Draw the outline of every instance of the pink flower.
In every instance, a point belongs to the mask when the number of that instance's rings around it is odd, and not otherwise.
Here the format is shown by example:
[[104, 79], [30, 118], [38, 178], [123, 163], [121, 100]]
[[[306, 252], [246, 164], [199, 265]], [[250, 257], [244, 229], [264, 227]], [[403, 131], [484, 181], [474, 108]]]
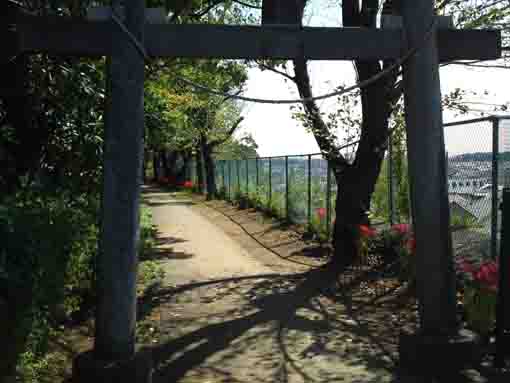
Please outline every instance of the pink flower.
[[375, 230], [366, 225], [359, 225], [360, 235], [363, 237], [371, 238], [375, 236], [377, 234]]
[[326, 217], [327, 213], [327, 212], [326, 208], [317, 208], [316, 211], [317, 214], [320, 219], [324, 219]]
[[410, 225], [408, 224], [396, 224], [392, 226], [392, 230], [399, 233], [400, 234], [404, 235], [409, 233], [410, 231]]

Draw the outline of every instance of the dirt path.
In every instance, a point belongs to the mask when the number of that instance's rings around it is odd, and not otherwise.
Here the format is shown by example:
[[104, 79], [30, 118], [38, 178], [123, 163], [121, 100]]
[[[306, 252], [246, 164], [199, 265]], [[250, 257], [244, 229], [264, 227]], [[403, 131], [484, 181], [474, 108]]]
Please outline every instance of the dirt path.
[[149, 197], [153, 215], [153, 220], [158, 229], [160, 243], [158, 247], [161, 256], [167, 253], [167, 261], [163, 264], [166, 276], [165, 280], [167, 284], [181, 284], [199, 280], [244, 276], [256, 273], [272, 273], [273, 271], [251, 256], [234, 240], [225, 234], [222, 230], [190, 208], [192, 201], [188, 199], [177, 199], [168, 193], [154, 192], [146, 195]]
[[329, 296], [323, 287], [332, 283], [332, 276], [326, 271], [288, 262], [278, 257], [247, 236], [235, 225], [210, 208], [193, 205], [193, 201], [154, 189], [146, 189], [145, 198], [152, 208], [154, 221], [159, 231], [159, 244], [156, 256], [166, 271], [165, 284], [150, 297], [160, 313], [160, 342], [154, 349], [155, 370], [154, 382], [208, 383], [231, 382], [366, 382], [381, 383], [394, 381], [398, 333], [401, 327], [392, 308], [381, 303], [350, 311], [337, 297]]

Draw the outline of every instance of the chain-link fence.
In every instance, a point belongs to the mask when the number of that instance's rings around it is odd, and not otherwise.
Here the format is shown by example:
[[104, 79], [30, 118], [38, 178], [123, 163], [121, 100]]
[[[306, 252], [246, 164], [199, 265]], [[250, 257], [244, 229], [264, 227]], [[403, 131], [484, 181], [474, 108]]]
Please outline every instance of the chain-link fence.
[[[444, 125], [448, 190], [453, 244], [457, 255], [492, 257], [498, 253], [500, 215], [498, 205], [501, 199], [501, 193], [506, 176], [510, 175], [510, 118], [495, 116], [449, 123]], [[320, 153], [274, 157], [264, 157], [238, 160], [216, 161], [215, 175], [219, 194], [229, 200], [247, 199], [252, 204], [290, 222], [300, 224], [326, 239], [331, 236], [334, 219], [337, 184], [327, 162]], [[407, 156], [403, 140], [389, 140], [388, 148], [372, 198], [370, 215], [373, 223], [390, 224], [410, 222], [411, 212], [409, 189], [407, 178]], [[196, 166], [191, 163], [188, 177], [196, 183]]]
[[453, 122], [444, 124], [448, 191], [450, 212], [450, 223], [454, 253], [458, 256], [475, 261], [495, 259], [499, 251], [501, 216], [500, 207], [503, 187], [505, 183], [505, 176], [510, 170], [509, 162], [510, 140], [510, 121], [507, 117], [490, 117]]

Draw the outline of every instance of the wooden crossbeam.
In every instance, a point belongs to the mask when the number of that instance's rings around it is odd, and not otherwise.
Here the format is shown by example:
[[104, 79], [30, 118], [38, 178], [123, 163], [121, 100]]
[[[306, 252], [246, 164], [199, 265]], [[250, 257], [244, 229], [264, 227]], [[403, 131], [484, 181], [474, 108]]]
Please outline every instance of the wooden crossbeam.
[[[260, 58], [291, 59], [302, 55], [311, 60], [349, 60], [358, 59], [365, 60], [398, 58], [404, 53], [404, 44], [401, 30], [378, 30], [359, 28], [300, 28], [288, 26], [239, 26], [194, 24], [188, 25], [162, 24], [146, 24], [145, 29], [145, 47], [150, 56], [159, 57], [219, 58], [230, 59], [256, 59]], [[20, 50], [28, 52], [46, 52], [55, 54], [89, 56], [101, 56], [110, 54], [113, 42], [127, 38], [114, 22], [101, 22], [87, 21], [58, 17], [25, 17], [17, 26]], [[471, 59], [495, 59], [501, 57], [501, 36], [499, 31], [491, 30], [439, 30], [438, 35], [439, 50], [441, 61]]]

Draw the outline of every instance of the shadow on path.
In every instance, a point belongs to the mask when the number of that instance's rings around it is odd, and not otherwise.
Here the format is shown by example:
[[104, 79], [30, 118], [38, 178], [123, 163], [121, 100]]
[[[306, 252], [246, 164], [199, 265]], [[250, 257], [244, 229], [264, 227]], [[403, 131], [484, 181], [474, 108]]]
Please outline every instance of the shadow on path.
[[[201, 379], [213, 373], [216, 381], [243, 381], [286, 382], [293, 377], [299, 376], [300, 381], [350, 381], [382, 382], [381, 376], [389, 377], [394, 366], [394, 355], [375, 339], [368, 339], [370, 335], [367, 326], [347, 319], [345, 311], [339, 312], [325, 306], [320, 299], [324, 289], [335, 284], [339, 274], [328, 267], [322, 267], [302, 274], [286, 275], [271, 274], [200, 282], [156, 292], [157, 300], [170, 299], [194, 289], [220, 284], [228, 286], [209, 301], [214, 303], [225, 297], [240, 294], [248, 299], [249, 304], [211, 315], [195, 315], [196, 327], [154, 348], [153, 352], [156, 369], [154, 382], [178, 382], [194, 369]], [[375, 351], [364, 353], [363, 339], [367, 339]], [[176, 323], [173, 330], [178, 332], [178, 326], [189, 322], [191, 318], [187, 317]], [[268, 339], [274, 346], [255, 352]], [[239, 282], [258, 281], [243, 290]], [[320, 368], [308, 368], [319, 358], [332, 359], [319, 361]], [[257, 374], [254, 370], [257, 365], [263, 366], [263, 374]], [[330, 362], [340, 359], [344, 362], [340, 367]], [[242, 353], [247, 353], [245, 362], [239, 359]], [[373, 373], [366, 375], [364, 369]], [[232, 363], [241, 363], [236, 368]], [[368, 379], [359, 380], [363, 375]], [[301, 338], [308, 339], [304, 343]]]

